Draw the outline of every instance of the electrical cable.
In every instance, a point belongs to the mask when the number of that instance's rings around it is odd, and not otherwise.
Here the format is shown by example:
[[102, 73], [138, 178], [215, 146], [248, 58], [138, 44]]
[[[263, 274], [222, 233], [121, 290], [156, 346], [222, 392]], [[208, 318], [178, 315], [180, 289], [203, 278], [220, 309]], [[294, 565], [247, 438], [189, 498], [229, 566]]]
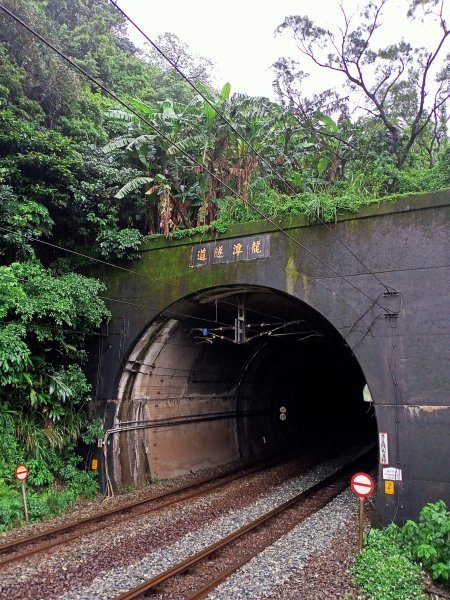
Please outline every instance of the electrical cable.
[[[181, 313], [167, 309], [162, 309], [148, 305], [144, 305], [135, 303], [121, 299], [116, 299], [98, 295], [99, 296], [91, 295], [95, 299], [101, 299], [130, 305], [142, 308], [147, 308], [159, 312], [159, 317], [163, 316], [168, 313], [172, 315], [189, 319], [201, 320], [214, 325], [222, 325], [228, 329], [232, 329], [234, 327], [228, 323], [223, 322]], [[85, 336], [98, 336], [102, 344], [103, 334], [94, 332], [82, 332], [75, 330], [63, 329], [54, 325], [46, 325], [46, 329], [53, 331], [62, 332], [70, 334], [77, 334]], [[165, 345], [182, 347], [190, 349], [192, 345], [166, 341]], [[247, 341], [251, 341], [256, 337], [261, 337], [260, 331], [249, 326], [248, 331], [258, 334]], [[288, 335], [301, 335], [307, 333], [313, 333], [318, 336], [318, 332], [302, 331], [297, 331]], [[273, 330], [269, 330], [264, 333], [273, 339], [280, 337], [280, 335], [269, 333]], [[190, 369], [180, 369], [176, 367], [166, 367], [172, 371], [190, 371]], [[7, 325], [11, 323], [10, 321], [0, 320], [0, 323]], [[130, 360], [135, 364], [137, 361]], [[256, 323], [254, 327], [259, 326]], [[166, 368], [164, 367], [156, 367], [159, 368]]]
[[[164, 316], [167, 314], [185, 318], [190, 319], [198, 320], [203, 322], [221, 325], [228, 328], [229, 326], [231, 327], [229, 323], [222, 322], [192, 315], [188, 315], [183, 313], [176, 312], [169, 309], [159, 309], [156, 307], [135, 303], [121, 299], [118, 299], [100, 295], [98, 295], [99, 298], [113, 302], [124, 304], [141, 308], [146, 308], [160, 312], [159, 316]], [[261, 333], [257, 330], [249, 328], [248, 331], [257, 334]], [[295, 333], [295, 335], [303, 333], [304, 332], [300, 331]], [[274, 336], [267, 334], [271, 337], [275, 338], [278, 336]]]
[[160, 316], [162, 316], [165, 314], [173, 315], [173, 316], [202, 321], [206, 323], [221, 324], [219, 325], [228, 326], [229, 323], [218, 321], [177, 312], [169, 309], [163, 309], [147, 305], [140, 304], [120, 299], [113, 298], [105, 296], [99, 295], [98, 297], [104, 300], [132, 306], [141, 308], [145, 308], [159, 312]]
[[[396, 469], [396, 475], [394, 481], [394, 486], [397, 479], [397, 474], [401, 467], [400, 454], [400, 416], [399, 412], [400, 406], [403, 406], [402, 400], [402, 396], [398, 378], [398, 354], [397, 331], [397, 323], [396, 319], [398, 315], [388, 315], [390, 322], [392, 336], [391, 339], [391, 356], [389, 359], [389, 364], [392, 380], [394, 387], [395, 409], [395, 422], [394, 429], [396, 453], [395, 461]], [[395, 512], [391, 522], [396, 520], [400, 506], [400, 492], [398, 491], [396, 495], [396, 501]]]
[[[183, 317], [190, 319], [200, 320], [217, 325], [228, 326], [228, 323], [218, 321], [217, 318], [214, 320], [188, 315], [167, 309], [161, 309], [156, 307], [134, 303], [121, 299], [116, 299], [103, 296], [98, 296], [99, 298], [110, 301], [127, 304], [138, 307], [158, 311], [161, 317], [165, 314], [170, 314]], [[28, 239], [37, 242], [53, 247], [59, 250], [65, 251], [109, 266], [115, 268], [126, 271], [139, 276], [152, 280], [153, 279], [165, 283], [165, 281], [158, 278], [154, 278], [132, 270], [121, 267], [112, 263], [91, 257], [82, 253], [40, 240], [31, 236], [25, 236], [25, 234], [21, 234]], [[346, 339], [352, 330], [361, 319], [378, 303], [374, 300], [364, 313], [357, 319], [343, 337]], [[273, 315], [268, 315], [252, 309], [247, 309], [249, 311], [280, 320], [281, 319]], [[373, 324], [373, 322], [369, 328], [352, 348], [352, 349], [363, 339], [370, 329]], [[171, 285], [177, 289], [184, 289], [188, 290], [188, 288], [182, 288], [167, 282], [167, 285]], [[220, 300], [218, 301], [234, 307], [237, 305]], [[12, 231], [0, 225], [0, 229], [13, 233]], [[82, 333], [70, 330], [66, 330], [71, 333]], [[250, 332], [256, 333], [254, 329], [249, 329]], [[297, 335], [303, 332], [296, 332]], [[200, 293], [198, 295], [205, 295]]]
[[[441, 265], [417, 266], [406, 268], [399, 269], [401, 268], [382, 271], [376, 271], [381, 274], [396, 273], [406, 272], [420, 270], [428, 270], [435, 269], [450, 268], [450, 264], [443, 264]], [[328, 279], [331, 277], [310, 277], [310, 280], [321, 280]], [[347, 276], [352, 276], [351, 274]]]
[[[114, 302], [131, 305], [137, 307], [150, 309], [158, 312], [160, 316], [168, 314], [189, 319], [198, 320], [217, 325], [227, 326], [231, 324], [225, 322], [196, 316], [178, 312], [168, 309], [164, 309], [152, 306], [129, 302], [122, 299], [117, 299], [99, 295], [95, 297]], [[50, 246], [56, 249], [74, 254], [109, 266], [115, 268], [143, 277], [147, 279], [159, 281], [165, 283], [164, 281], [141, 273], [118, 266], [99, 259], [94, 258], [79, 252], [72, 250], [29, 236], [25, 236], [27, 239]], [[247, 310], [278, 320], [283, 320], [278, 317], [257, 311], [252, 308]], [[12, 231], [0, 225], [0, 229], [12, 233]], [[219, 300], [219, 302], [226, 303], [233, 307], [237, 305], [228, 302]], [[185, 289], [178, 286], [172, 285], [178, 289]], [[207, 295], [199, 293], [199, 295]]]
[[[156, 281], [174, 289], [184, 291], [202, 297], [209, 299], [213, 299], [207, 294], [187, 288], [155, 276], [150, 276], [131, 269], [128, 269], [101, 259], [70, 249], [36, 238], [30, 235], [19, 233], [20, 235], [28, 240], [48, 246], [64, 252], [70, 253], [83, 258], [120, 270], [124, 271], [129, 273], [152, 281]], [[247, 308], [247, 312], [252, 312], [259, 315], [282, 321], [282, 319], [274, 315], [262, 312], [255, 309]], [[237, 304], [223, 300], [218, 299], [217, 302], [235, 308]], [[9, 233], [17, 235], [14, 231], [3, 226], [0, 226], [0, 229]], [[212, 323], [216, 321], [211, 320]]]
[[[214, 103], [210, 101], [207, 97], [181, 70], [178, 66], [140, 27], [123, 9], [119, 7], [115, 0], [110, 0], [110, 2], [122, 15], [152, 46], [172, 67], [188, 84], [215, 112], [261, 161], [265, 165], [269, 168], [270, 172], [280, 181], [286, 186], [293, 195], [297, 195], [296, 191], [292, 187], [287, 180], [278, 173], [272, 166], [254, 147], [234, 126], [227, 118], [217, 107]], [[342, 239], [328, 225], [319, 215], [318, 220], [337, 241], [344, 246], [357, 261], [366, 269], [367, 273], [372, 275], [380, 285], [384, 287], [387, 292], [393, 292], [394, 290], [383, 283]], [[297, 197], [304, 206], [308, 206], [301, 197]]]
[[[0, 3], [0, 9], [35, 37], [52, 50], [66, 62], [73, 67], [86, 78], [115, 100], [138, 118], [156, 132], [159, 136], [185, 156], [192, 162], [199, 166], [219, 183], [241, 200], [261, 217], [272, 225], [280, 232], [291, 240], [337, 276], [342, 279], [349, 285], [368, 299], [373, 302], [372, 298], [320, 258], [285, 230], [271, 218], [266, 215], [257, 207], [233, 189], [210, 170], [178, 145], [162, 132], [152, 123], [130, 105], [124, 101], [116, 94], [110, 90], [101, 82], [91, 75], [30, 26]], [[379, 306], [390, 313], [389, 309]]]

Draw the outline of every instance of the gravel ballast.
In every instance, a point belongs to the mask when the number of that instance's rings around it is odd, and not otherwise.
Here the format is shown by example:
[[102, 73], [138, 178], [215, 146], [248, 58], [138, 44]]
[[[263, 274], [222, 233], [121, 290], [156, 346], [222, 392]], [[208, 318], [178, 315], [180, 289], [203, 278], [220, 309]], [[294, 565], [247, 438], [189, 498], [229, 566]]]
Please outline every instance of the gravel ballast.
[[[0, 585], [0, 597], [10, 600], [45, 599], [83, 600], [110, 599], [167, 569], [253, 520], [311, 486], [347, 462], [354, 452], [350, 451], [344, 455], [324, 463], [298, 476], [298, 465], [288, 464], [264, 471], [227, 487], [179, 506], [168, 507], [161, 512], [146, 514], [127, 522], [117, 524], [105, 531], [97, 532], [50, 553], [20, 563], [20, 576], [17, 578], [17, 566], [12, 565], [3, 570]], [[214, 591], [212, 597], [232, 598], [234, 593], [246, 594], [235, 597], [275, 597], [279, 590], [288, 589], [302, 571], [308, 571], [308, 560], [333, 543], [333, 537], [343, 533], [348, 515], [349, 498], [345, 495], [336, 499], [325, 515], [326, 530], [316, 543], [311, 541], [312, 535], [297, 535], [300, 551], [291, 552], [294, 538], [287, 537], [285, 550], [279, 550], [277, 555], [267, 554], [274, 570], [262, 567], [267, 576], [257, 583], [260, 576], [245, 574], [243, 582], [236, 579], [232, 590]], [[251, 579], [255, 589], [247, 590], [245, 581]], [[284, 537], [267, 549], [274, 552]], [[182, 595], [170, 595], [167, 590], [167, 598], [181, 599]], [[292, 598], [297, 600], [302, 597], [294, 590]], [[259, 564], [257, 558], [245, 568]], [[353, 496], [353, 510], [357, 512], [357, 504]], [[228, 581], [242, 575], [240, 571]], [[334, 596], [318, 595], [320, 599]], [[164, 598], [164, 587], [159, 597]], [[303, 596], [310, 600], [314, 596]]]
[[[326, 592], [319, 564], [326, 563], [334, 565], [338, 559], [341, 538], [349, 536], [348, 528], [352, 520], [357, 522], [358, 506], [354, 495], [350, 490], [346, 490], [324, 508], [313, 515], [277, 541], [244, 566], [207, 596], [211, 600], [242, 600], [250, 598], [259, 598], [307, 600], [331, 598], [342, 598], [342, 588], [335, 576], [332, 582], [332, 588]], [[313, 571], [305, 579], [298, 576], [315, 557]], [[305, 591], [306, 584], [310, 577], [319, 589]], [[323, 553], [319, 560], [319, 552], [328, 550], [335, 544], [334, 553]], [[351, 587], [348, 583], [344, 586], [351, 592]], [[358, 532], [352, 531], [356, 541]], [[353, 542], [352, 549], [357, 545]]]
[[[303, 476], [292, 479], [250, 505], [236, 511], [231, 510], [205, 527], [190, 532], [175, 543], [168, 546], [158, 552], [150, 553], [140, 560], [129, 565], [117, 568], [107, 573], [101, 573], [89, 586], [61, 595], [60, 598], [66, 600], [97, 600], [111, 598], [139, 584], [146, 579], [154, 576], [243, 526], [321, 480], [347, 461], [348, 456], [342, 456], [338, 459], [325, 462], [319, 467]], [[307, 554], [321, 548], [311, 547]], [[338, 518], [339, 524], [344, 519]]]

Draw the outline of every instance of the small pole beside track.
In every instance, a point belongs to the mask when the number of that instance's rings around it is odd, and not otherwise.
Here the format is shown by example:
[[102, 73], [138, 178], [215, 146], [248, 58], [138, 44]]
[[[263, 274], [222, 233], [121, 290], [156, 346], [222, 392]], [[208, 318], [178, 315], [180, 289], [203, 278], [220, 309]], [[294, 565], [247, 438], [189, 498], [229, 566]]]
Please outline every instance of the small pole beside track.
[[363, 543], [364, 523], [364, 498], [360, 497], [359, 500], [359, 550], [361, 551], [363, 547]]
[[21, 464], [16, 467], [15, 472], [15, 478], [21, 482], [22, 492], [24, 507], [25, 519], [28, 523], [29, 519], [26, 494], [25, 482], [28, 477], [29, 472], [27, 467], [25, 464]]
[[372, 495], [375, 488], [375, 483], [371, 476], [363, 472], [359, 472], [352, 476], [351, 481], [351, 489], [359, 497], [359, 550], [361, 551], [363, 547], [364, 519], [364, 499]]

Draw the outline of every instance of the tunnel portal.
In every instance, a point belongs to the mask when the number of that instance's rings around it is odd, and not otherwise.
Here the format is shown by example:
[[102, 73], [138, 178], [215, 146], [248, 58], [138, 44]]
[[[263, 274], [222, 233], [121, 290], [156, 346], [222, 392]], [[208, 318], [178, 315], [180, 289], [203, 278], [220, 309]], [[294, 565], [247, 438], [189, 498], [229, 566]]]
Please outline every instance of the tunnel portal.
[[[266, 221], [234, 225], [224, 233], [209, 231], [173, 240], [155, 239], [143, 243], [140, 260], [119, 267], [100, 265], [91, 271], [105, 282], [112, 318], [103, 328], [88, 365], [94, 392], [90, 414], [101, 416], [110, 435], [105, 449], [109, 460], [99, 470], [106, 477], [107, 464], [116, 484], [140, 483], [151, 477], [163, 477], [277, 449], [312, 443], [326, 444], [338, 433], [353, 440], [376, 432], [372, 403], [363, 400], [363, 385], [368, 384], [384, 449], [380, 454], [373, 523], [379, 526], [418, 518], [424, 504], [442, 499], [450, 503], [450, 483], [448, 466], [450, 413], [449, 394], [449, 221], [450, 189], [430, 194], [414, 195], [361, 208], [357, 213], [343, 212], [329, 228], [310, 224], [303, 215], [283, 217], [279, 228]], [[395, 476], [394, 489], [387, 489], [384, 481]], [[237, 344], [232, 342], [236, 317], [238, 323]], [[280, 407], [286, 408], [286, 420], [280, 419]]]
[[323, 448], [375, 439], [376, 423], [372, 404], [363, 400], [364, 375], [354, 355], [341, 336], [323, 316], [299, 299], [269, 288], [250, 286], [225, 286], [198, 292], [180, 300], [161, 313], [149, 326], [137, 342], [124, 367], [120, 380], [118, 397], [110, 414], [112, 456], [110, 471], [114, 482], [140, 484], [152, 479], [170, 477], [226, 463], [236, 459], [262, 456], [315, 446]]

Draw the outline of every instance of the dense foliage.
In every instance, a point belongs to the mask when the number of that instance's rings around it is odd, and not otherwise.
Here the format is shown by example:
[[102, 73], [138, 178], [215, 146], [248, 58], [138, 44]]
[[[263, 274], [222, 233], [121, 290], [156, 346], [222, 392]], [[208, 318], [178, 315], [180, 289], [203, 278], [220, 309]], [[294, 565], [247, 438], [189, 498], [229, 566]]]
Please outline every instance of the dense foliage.
[[[446, 106], [450, 76], [447, 68], [436, 68], [437, 87], [430, 86], [432, 71], [440, 60], [448, 34], [443, 0], [411, 1], [411, 16], [422, 10], [424, 19], [437, 22], [436, 53], [430, 56], [403, 43], [374, 52], [369, 43], [387, 0], [369, 3], [355, 30], [343, 29], [342, 52], [328, 57], [324, 69], [361, 69], [361, 79], [350, 83], [366, 93], [366, 113], [352, 111], [352, 104], [330, 92], [307, 100], [298, 93], [302, 77], [287, 57], [276, 64], [278, 102], [232, 93], [230, 83], [215, 91], [210, 82], [211, 62], [192, 55], [188, 47], [171, 32], [156, 41], [203, 93], [199, 96], [152, 47], [136, 48], [127, 36], [127, 22], [108, 0], [4, 0], [3, 4], [126, 102], [126, 108], [113, 100], [0, 10], [0, 385], [0, 490], [0, 524], [4, 527], [19, 518], [17, 487], [11, 476], [14, 465], [25, 460], [30, 466], [30, 483], [36, 495], [31, 514], [36, 517], [56, 512], [80, 492], [93, 492], [92, 478], [76, 469], [75, 449], [82, 436], [91, 442], [93, 427], [85, 415], [91, 391], [83, 371], [87, 344], [109, 314], [100, 298], [101, 284], [76, 272], [80, 266], [64, 248], [107, 260], [136, 259], [144, 236], [157, 234], [175, 238], [211, 228], [223, 233], [232, 223], [304, 213], [311, 219], [333, 220], [341, 209], [354, 210], [383, 196], [439, 189], [450, 185], [450, 150], [448, 146]], [[330, 33], [299, 17], [290, 17], [280, 28], [300, 36], [300, 50], [312, 58]], [[375, 90], [363, 87], [367, 77], [375, 82]], [[422, 73], [422, 86], [414, 87]]]
[[441, 500], [434, 504], [428, 504], [421, 511], [418, 524], [409, 520], [401, 530], [401, 545], [417, 562], [421, 563], [434, 579], [450, 584], [450, 513], [447, 509], [445, 502]]
[[355, 581], [367, 595], [370, 600], [424, 600], [425, 596], [422, 590], [422, 573], [420, 567], [412, 562], [410, 558], [406, 555], [397, 543], [398, 536], [396, 526], [392, 525], [383, 531], [375, 529], [370, 530], [365, 538], [365, 548], [357, 557], [354, 571]]
[[383, 530], [371, 529], [366, 536], [364, 550], [357, 556], [354, 570], [355, 580], [372, 600], [418, 600], [424, 598], [422, 580], [421, 567], [429, 572], [432, 578], [444, 584], [450, 584], [450, 514], [443, 500], [428, 504], [421, 511], [418, 523], [410, 520], [401, 528], [393, 524]]
[[[97, 281], [67, 270], [61, 264], [46, 268], [35, 258], [0, 267], [0, 318], [2, 325], [0, 332], [0, 425], [2, 433], [0, 440], [0, 486], [13, 488], [0, 501], [0, 527], [5, 526], [18, 517], [20, 510], [19, 494], [15, 488], [13, 475], [16, 464], [26, 463], [30, 471], [29, 484], [35, 489], [52, 487], [43, 495], [33, 495], [30, 509], [32, 518], [40, 516], [39, 510], [47, 511], [47, 501], [57, 503], [56, 508], [63, 508], [75, 495], [95, 490], [91, 476], [77, 471], [74, 449], [80, 435], [86, 432], [88, 424], [85, 408], [90, 399], [90, 387], [82, 370], [87, 357], [85, 347], [86, 340], [109, 314], [104, 304], [97, 296], [104, 287]], [[62, 496], [57, 496], [55, 484], [68, 483]], [[36, 501], [41, 508], [35, 509]]]

